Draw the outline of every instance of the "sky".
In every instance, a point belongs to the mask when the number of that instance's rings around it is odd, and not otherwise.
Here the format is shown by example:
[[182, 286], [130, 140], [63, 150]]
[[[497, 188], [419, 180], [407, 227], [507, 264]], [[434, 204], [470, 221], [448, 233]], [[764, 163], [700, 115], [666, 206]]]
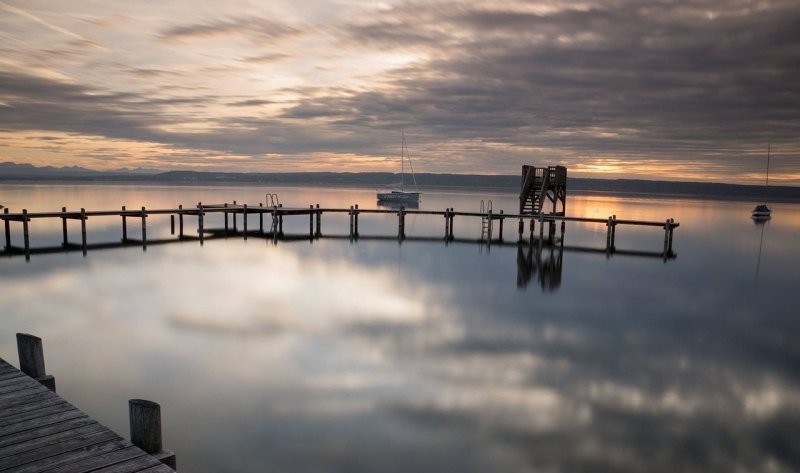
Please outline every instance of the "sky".
[[763, 184], [770, 146], [770, 183], [800, 186], [800, 3], [795, 0], [655, 0], [527, 1], [507, 0], [424, 1], [288, 0], [252, 1], [165, 0], [160, 2], [0, 0], [0, 161], [97, 169], [142, 168], [247, 172], [330, 171], [338, 172], [399, 171], [401, 136], [404, 132], [416, 172], [480, 174], [518, 174], [522, 164], [567, 166], [571, 176], [678, 180]]

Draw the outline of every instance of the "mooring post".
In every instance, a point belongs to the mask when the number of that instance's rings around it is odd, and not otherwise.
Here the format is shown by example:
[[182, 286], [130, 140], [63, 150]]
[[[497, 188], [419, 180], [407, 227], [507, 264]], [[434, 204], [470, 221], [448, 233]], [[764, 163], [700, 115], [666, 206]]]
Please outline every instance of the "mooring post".
[[449, 208], [450, 217], [449, 234], [449, 238], [451, 241], [454, 240], [454, 219], [455, 217], [454, 208]]
[[446, 242], [449, 238], [449, 226], [450, 222], [449, 219], [450, 217], [449, 212], [449, 208], [446, 208], [444, 212], [445, 225], [444, 238]]
[[198, 232], [200, 244], [203, 245], [204, 240], [203, 217], [203, 207], [202, 202], [198, 202]]
[[87, 252], [87, 241], [86, 222], [87, 218], [85, 209], [81, 208], [80, 214], [81, 224], [81, 229], [82, 249], [83, 255], [86, 256]]
[[127, 225], [126, 206], [122, 206], [121, 210], [122, 226], [122, 241], [123, 243], [127, 243]]
[[355, 204], [354, 217], [354, 234], [355, 238], [358, 238], [359, 234], [358, 224], [359, 216], [358, 204]]
[[141, 222], [142, 230], [142, 244], [143, 250], [146, 250], [147, 242], [146, 244], [147, 239], [146, 234], [146, 211], [144, 205], [141, 210], [141, 218], [142, 224]]
[[348, 214], [349, 216], [349, 237], [351, 240], [354, 236], [354, 215], [353, 206], [350, 206]]
[[310, 211], [309, 212], [309, 237], [313, 239], [314, 233], [314, 217], [313, 204], [310, 204], [309, 207]]
[[63, 239], [62, 246], [65, 247], [68, 245], [68, 230], [66, 212], [66, 207], [62, 207], [62, 231]]
[[499, 223], [499, 229], [498, 240], [499, 242], [503, 242], [503, 231], [504, 217], [502, 216], [504, 212], [501, 208], [500, 212]]
[[259, 231], [262, 235], [264, 233], [263, 222], [263, 203], [259, 203]]
[[28, 334], [16, 333], [20, 370], [24, 373], [39, 382], [52, 391], [56, 392], [56, 387], [54, 377], [46, 374], [42, 340], [38, 337]]
[[247, 204], [243, 204], [243, 226], [244, 240], [247, 240], [247, 234], [248, 230], [247, 223]]
[[151, 401], [140, 399], [131, 399], [129, 402], [129, 416], [131, 441], [134, 445], [155, 458], [165, 465], [175, 470], [176, 468], [176, 461], [175, 454], [170, 451], [163, 450], [162, 443], [161, 420], [160, 405]]
[[171, 214], [170, 217], [170, 223], [171, 235], [174, 235], [175, 233], [175, 216]]
[[[237, 213], [235, 209], [232, 214], [233, 222], [233, 229], [234, 233], [237, 233], [238, 230], [237, 225]], [[233, 206], [235, 207], [237, 204], [236, 200], [233, 201]]]
[[27, 209], [23, 209], [22, 215], [23, 229], [23, 233], [24, 251], [26, 260], [29, 260], [30, 256], [29, 230], [29, 219]]
[[183, 208], [182, 204], [178, 205], [179, 211], [179, 238], [183, 240], [184, 234], [184, 215], [182, 210]]
[[611, 228], [611, 234], [610, 249], [613, 251], [615, 248], [615, 237], [616, 227], [617, 223], [616, 222], [617, 219], [616, 215], [612, 215]]
[[224, 233], [227, 237], [228, 231], [228, 214], [227, 210], [228, 204], [226, 203], [228, 202], [224, 203], [225, 210], [223, 211], [224, 215]]
[[665, 225], [664, 226], [665, 230], [664, 245], [664, 256], [668, 255], [669, 241], [670, 223], [670, 219], [666, 219]]
[[321, 217], [322, 213], [320, 209], [320, 206], [317, 202], [316, 207], [316, 235], [317, 237], [321, 237]]
[[[5, 243], [5, 248], [6, 250], [10, 249], [11, 245], [10, 230], [10, 223], [8, 219], [4, 218]], [[8, 214], [9, 213], [9, 209], [7, 208], [3, 208], [4, 214]]]
[[671, 255], [672, 253], [672, 233], [675, 229], [675, 220], [676, 219], [673, 218], [669, 219], [669, 245], [667, 246], [667, 250]]
[[405, 221], [404, 223], [405, 215], [404, 211], [405, 207], [401, 206], [398, 213], [398, 237], [400, 240], [404, 239], [405, 235], [404, 227]]

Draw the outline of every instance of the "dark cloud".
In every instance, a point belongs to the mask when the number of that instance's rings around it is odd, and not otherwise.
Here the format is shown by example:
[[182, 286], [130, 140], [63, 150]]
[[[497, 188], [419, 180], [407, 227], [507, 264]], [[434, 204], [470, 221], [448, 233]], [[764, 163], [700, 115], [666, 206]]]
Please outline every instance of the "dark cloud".
[[161, 34], [162, 38], [169, 41], [202, 39], [223, 36], [240, 36], [251, 37], [254, 41], [275, 40], [299, 34], [300, 30], [282, 23], [264, 18], [254, 17], [237, 17], [223, 19], [202, 23], [176, 26], [166, 30]]

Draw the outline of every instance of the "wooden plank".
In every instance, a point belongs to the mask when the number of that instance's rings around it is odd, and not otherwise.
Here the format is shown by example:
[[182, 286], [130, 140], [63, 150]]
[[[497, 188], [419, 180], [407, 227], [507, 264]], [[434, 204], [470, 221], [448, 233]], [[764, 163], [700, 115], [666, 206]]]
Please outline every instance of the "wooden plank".
[[[22, 465], [17, 466], [14, 470], [15, 473], [39, 473], [45, 471], [49, 473], [54, 469], [70, 472], [82, 472], [95, 471], [90, 468], [85, 469], [75, 466], [83, 462], [90, 462], [94, 459], [106, 455], [113, 454], [124, 449], [131, 449], [138, 450], [125, 440], [118, 438], [79, 448], [75, 448], [58, 454], [34, 460]], [[142, 455], [144, 453], [139, 450]]]
[[19, 372], [14, 373], [8, 373], [0, 375], [0, 386], [20, 379], [24, 379], [26, 375]]
[[42, 401], [34, 402], [9, 409], [4, 409], [0, 410], [0, 428], [26, 420], [44, 416], [63, 411], [72, 406], [65, 401], [60, 399], [50, 399]]
[[13, 392], [34, 387], [34, 383], [38, 383], [37, 382], [28, 377], [24, 377], [20, 378], [13, 378], [4, 382], [0, 382], [0, 394], [4, 394]]
[[133, 446], [129, 446], [110, 451], [109, 453], [103, 453], [76, 461], [73, 463], [68, 464], [48, 470], [47, 473], [70, 473], [93, 472], [97, 470], [131, 461], [146, 455], [146, 454], [139, 449]]
[[24, 444], [11, 445], [0, 448], [0, 459], [11, 457], [23, 453], [51, 447], [76, 439], [83, 439], [90, 435], [100, 432], [111, 432], [100, 424], [82, 427], [74, 429], [68, 432], [58, 433], [34, 439]]
[[[58, 422], [51, 422], [38, 427], [19, 431], [0, 437], [0, 448], [13, 445], [27, 442], [31, 440], [73, 430], [93, 425], [99, 425], [98, 423], [81, 412], [76, 410], [77, 415], [66, 413], [58, 419]], [[68, 418], [70, 414], [74, 418]]]
[[51, 392], [35, 391], [34, 393], [27, 396], [22, 395], [12, 399], [0, 400], [0, 406], [2, 406], [1, 412], [7, 412], [8, 409], [14, 409], [18, 407], [32, 403], [36, 403], [48, 400], [61, 400], [58, 396]]
[[30, 386], [23, 389], [1, 394], [0, 395], [0, 405], [3, 405], [7, 402], [13, 402], [17, 399], [25, 398], [30, 395], [38, 394], [38, 387]]
[[[138, 457], [126, 462], [110, 466], [96, 470], [92, 473], [131, 473], [143, 471], [148, 471], [152, 468], [160, 468], [157, 470], [152, 470], [160, 472], [163, 471], [169, 472], [173, 471], [151, 456], [147, 455], [143, 457]], [[166, 467], [166, 471], [162, 469]]]
[[[13, 435], [26, 431], [37, 430], [50, 425], [73, 420], [82, 417], [88, 419], [87, 415], [70, 405], [66, 405], [64, 409], [59, 412], [55, 412], [47, 415], [25, 420], [3, 426], [2, 430], [0, 430], [0, 446], [8, 444], [5, 439]], [[40, 437], [45, 435], [38, 435]]]
[[[101, 426], [94, 426], [95, 431], [91, 431], [93, 426], [74, 430], [67, 434], [58, 434], [38, 440], [39, 448], [28, 449], [34, 442], [14, 445], [0, 449], [0, 470], [9, 469], [75, 450], [81, 449], [119, 438], [116, 434]], [[6, 455], [5, 451], [18, 451], [12, 455]], [[57, 439], [62, 439], [54, 443], [45, 443]]]

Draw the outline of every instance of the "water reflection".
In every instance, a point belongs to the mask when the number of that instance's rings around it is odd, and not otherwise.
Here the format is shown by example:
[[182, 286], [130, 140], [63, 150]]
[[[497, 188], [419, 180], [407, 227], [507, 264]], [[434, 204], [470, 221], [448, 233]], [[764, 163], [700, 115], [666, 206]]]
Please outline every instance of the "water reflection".
[[378, 200], [375, 205], [379, 208], [394, 209], [398, 210], [402, 208], [407, 209], [420, 209], [420, 206], [419, 202], [410, 201], [406, 202], [398, 202], [392, 201]]
[[[475, 251], [478, 226], [469, 245], [417, 240], [402, 242], [373, 239], [319, 239], [310, 244], [232, 238], [154, 246], [146, 252], [136, 249], [43, 255], [26, 264], [21, 258], [0, 259], [0, 357], [13, 358], [15, 332], [33, 332], [45, 338], [48, 368], [58, 379], [61, 394], [119, 432], [127, 432], [126, 399], [137, 397], [153, 398], [163, 405], [165, 445], [178, 452], [183, 469], [199, 472], [436, 471], [651, 471], [800, 471], [796, 434], [800, 421], [800, 321], [796, 316], [796, 282], [800, 275], [796, 240], [799, 209], [786, 208], [766, 227], [753, 227], [733, 203], [689, 203], [681, 216], [681, 258], [668, 264], [649, 258], [607, 257], [603, 251], [577, 251], [556, 241], [554, 245], [493, 245], [491, 253]], [[613, 205], [616, 215], [664, 215], [666, 203], [617, 200], [577, 203], [575, 207]], [[569, 227], [570, 246], [603, 247], [605, 228], [577, 225]], [[664, 236], [644, 231], [619, 234], [626, 245], [650, 248]], [[761, 286], [753, 290], [753, 260], [763, 232]], [[475, 198], [430, 195], [426, 201], [449, 200], [451, 206], [469, 208]], [[339, 201], [357, 203], [360, 193], [336, 194]], [[556, 290], [517, 290], [520, 279], [530, 286]], [[430, 223], [431, 234], [441, 235], [442, 221]], [[470, 233], [465, 220], [455, 222], [459, 232]]]

